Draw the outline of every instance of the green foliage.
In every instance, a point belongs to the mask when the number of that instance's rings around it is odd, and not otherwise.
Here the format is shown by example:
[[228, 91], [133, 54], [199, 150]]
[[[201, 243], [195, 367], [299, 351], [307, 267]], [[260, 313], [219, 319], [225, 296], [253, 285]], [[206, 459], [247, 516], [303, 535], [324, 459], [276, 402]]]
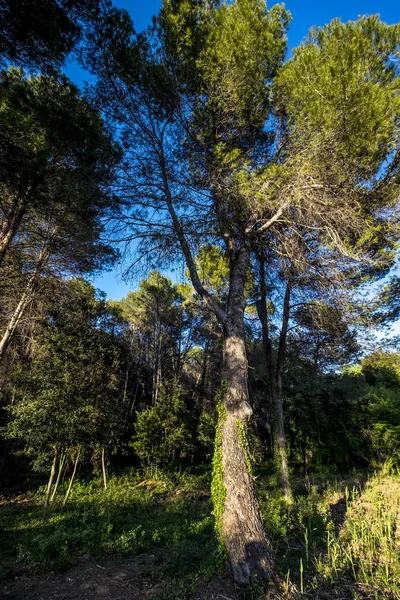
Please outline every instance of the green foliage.
[[226, 383], [222, 382], [220, 391], [217, 396], [217, 408], [218, 418], [215, 431], [214, 452], [212, 462], [212, 471], [211, 494], [213, 506], [213, 513], [215, 520], [215, 530], [219, 540], [222, 544], [222, 518], [224, 510], [224, 505], [226, 494], [226, 489], [223, 482], [224, 475], [222, 457], [222, 427], [226, 416], [226, 412], [223, 406], [223, 397], [226, 387]]
[[204, 450], [207, 458], [211, 457], [213, 453], [214, 444], [215, 440], [215, 435], [217, 424], [216, 419], [216, 415], [212, 412], [204, 410], [200, 415], [197, 430], [197, 439], [201, 446]]
[[[261, 0], [246, 0], [229, 4], [216, 4], [211, 7], [206, 1], [198, 6], [191, 2], [176, 3], [166, 2], [160, 16], [169, 42], [183, 64], [195, 65], [198, 79], [195, 83], [204, 86], [208, 97], [208, 110], [218, 108], [221, 113], [230, 114], [238, 132], [248, 130], [250, 123], [253, 131], [264, 126], [265, 112], [268, 108], [268, 91], [265, 86], [274, 74], [277, 66], [283, 59], [285, 51], [285, 31], [290, 17], [280, 4], [267, 11], [265, 3]], [[214, 150], [221, 153], [223, 146], [222, 135], [219, 144]]]
[[[200, 278], [204, 286], [221, 298], [226, 298], [229, 287], [229, 263], [228, 256], [217, 245], [207, 244], [202, 246], [196, 256], [196, 262]], [[245, 294], [246, 298], [251, 296], [254, 292], [254, 288], [255, 284], [253, 275], [249, 267], [246, 275], [245, 290]]]
[[[19, 270], [21, 277], [32, 270], [41, 261], [37, 258], [43, 243], [48, 253], [63, 273], [78, 273], [95, 271], [110, 264], [116, 256], [115, 250], [99, 240], [105, 224], [101, 220], [106, 210], [113, 212], [118, 204], [117, 199], [110, 187], [114, 177], [114, 170], [120, 158], [119, 151], [106, 128], [99, 113], [85, 100], [81, 98], [78, 89], [65, 77], [58, 78], [42, 75], [27, 77], [23, 71], [11, 67], [0, 74], [0, 125], [2, 130], [3, 148], [0, 159], [0, 170], [3, 218], [8, 240], [0, 259], [12, 249], [20, 261]], [[24, 249], [14, 247], [17, 234], [24, 237]]]
[[84, 279], [76, 279], [58, 285], [56, 294], [46, 316], [38, 326], [37, 333], [38, 350], [30, 361], [21, 361], [15, 365], [13, 376], [15, 400], [8, 408], [11, 419], [6, 430], [6, 437], [22, 441], [27, 454], [33, 458], [34, 469], [45, 470], [55, 449], [64, 450], [80, 445], [86, 448], [97, 443], [108, 446], [119, 434], [121, 411], [119, 384], [120, 354], [116, 340], [98, 324], [101, 320], [106, 321], [108, 317], [104, 302], [96, 296], [94, 288]]
[[229, 280], [229, 267], [227, 257], [219, 247], [209, 244], [201, 247], [196, 257], [196, 261], [198, 266], [199, 275], [203, 284], [209, 289], [212, 290], [220, 296], [225, 295]]
[[241, 447], [242, 447], [245, 454], [246, 462], [249, 474], [253, 477], [253, 464], [254, 460], [250, 452], [250, 447], [249, 443], [248, 434], [242, 420], [236, 420], [236, 426], [240, 442]]
[[186, 406], [182, 388], [174, 382], [172, 385], [161, 388], [159, 396], [155, 405], [138, 413], [135, 428], [135, 432], [133, 444], [135, 451], [145, 464], [166, 464], [181, 457], [190, 455], [193, 451], [193, 444], [190, 425], [190, 413]]
[[375, 469], [382, 469], [389, 472], [400, 469], [400, 430], [399, 426], [400, 414], [400, 356], [396, 353], [386, 353], [378, 351], [363, 358], [361, 362], [361, 371], [365, 378], [367, 386], [362, 401], [365, 411], [363, 432], [366, 439], [371, 466]]
[[338, 470], [345, 470], [352, 466], [370, 466], [375, 469], [384, 467], [390, 470], [397, 469], [399, 464], [399, 433], [398, 425], [400, 417], [399, 370], [399, 354], [376, 352], [362, 359], [360, 365], [344, 369], [342, 374], [316, 374], [307, 361], [291, 363], [286, 382], [285, 391], [287, 406], [287, 428], [292, 450], [292, 459], [302, 460], [305, 449], [311, 450], [310, 469], [330, 469], [334, 464]]
[[362, 359], [360, 364], [367, 383], [372, 386], [384, 387], [395, 390], [400, 390], [400, 355], [397, 353], [391, 353], [380, 351], [376, 351]]
[[142, 485], [137, 473], [126, 471], [122, 475], [110, 477], [107, 492], [102, 488], [97, 480], [78, 481], [74, 484], [70, 502], [66, 508], [51, 506], [44, 512], [40, 504], [42, 490], [27, 503], [3, 505], [0, 510], [0, 521], [3, 533], [0, 540], [0, 551], [15, 556], [32, 570], [39, 571], [51, 569], [63, 570], [68, 568], [80, 557], [90, 554], [98, 560], [107, 556], [115, 556], [121, 561], [126, 557], [156, 553], [158, 567], [154, 576], [160, 583], [159, 588], [164, 594], [176, 584], [187, 590], [196, 578], [201, 577], [205, 582], [221, 571], [210, 508], [209, 500], [203, 498], [205, 481], [187, 474], [177, 475], [171, 481], [166, 473], [161, 473], [163, 479], [144, 480], [146, 485]]
[[0, 63], [9, 62], [31, 68], [32, 70], [53, 71], [60, 67], [79, 39], [86, 21], [96, 15], [99, 4], [96, 0], [23, 0], [16, 2], [9, 0], [2, 0], [0, 4]]
[[[45, 512], [39, 504], [43, 490], [29, 497], [30, 502], [14, 502], [0, 506], [0, 523], [3, 534], [0, 539], [0, 551], [17, 558], [33, 571], [66, 570], [80, 556], [91, 555], [98, 561], [113, 556], [120, 562], [137, 556], [151, 554], [156, 556], [156, 567], [152, 569], [151, 582], [156, 588], [158, 598], [165, 600], [186, 599], [193, 596], [204, 582], [224, 575], [223, 561], [213, 529], [214, 523], [210, 515], [211, 503], [204, 499], [204, 488], [209, 479], [186, 474], [170, 476], [160, 471], [159, 478], [141, 480], [138, 474], [131, 470], [109, 478], [109, 488], [105, 491], [97, 480], [78, 481], [74, 484], [70, 502], [66, 508], [52, 506]], [[400, 570], [395, 532], [400, 500], [399, 479], [394, 477], [375, 478], [369, 481], [363, 491], [365, 479], [351, 478], [344, 481], [324, 481], [321, 477], [312, 482], [309, 492], [296, 497], [290, 511], [280, 495], [279, 486], [271, 488], [271, 482], [260, 475], [256, 480], [265, 521], [274, 550], [278, 572], [286, 586], [287, 600], [297, 598], [301, 585], [310, 598], [342, 596], [372, 598], [397, 597]]]
[[[41, 279], [42, 305], [11, 361], [11, 377], [2, 388], [11, 420], [5, 430], [15, 458], [20, 451], [32, 458], [35, 470], [47, 470], [55, 454], [79, 448], [98, 457], [103, 448], [128, 451], [129, 438], [136, 456], [155, 473], [179, 460], [196, 462], [208, 457], [215, 428], [211, 492], [214, 512], [191, 480], [175, 474], [140, 482], [131, 475], [110, 478], [105, 492], [96, 482], [75, 482], [69, 506], [40, 511], [37, 504], [1, 508], [6, 533], [0, 548], [38, 569], [67, 568], [79, 555], [109, 553], [120, 557], [164, 551], [162, 576], [167, 580], [159, 598], [184, 598], [196, 591], [196, 577], [210, 578], [221, 563], [222, 520], [226, 495], [222, 456], [224, 382], [217, 398], [217, 425], [212, 398], [220, 373], [222, 333], [206, 311], [211, 306], [226, 330], [241, 331], [245, 298], [254, 294], [255, 280], [249, 265], [255, 253], [271, 252], [269, 287], [278, 286], [267, 306], [272, 335], [282, 307], [282, 283], [303, 278], [291, 318], [304, 339], [297, 338], [289, 326], [292, 345], [284, 385], [285, 419], [293, 468], [305, 457], [311, 472], [371, 466], [395, 473], [400, 467], [400, 357], [377, 352], [339, 374], [337, 367], [358, 353], [354, 332], [332, 303], [319, 298], [319, 272], [329, 281], [332, 260], [341, 252], [346, 273], [354, 277], [353, 253], [364, 251], [386, 268], [393, 258], [394, 237], [388, 234], [398, 194], [399, 25], [387, 26], [374, 16], [343, 24], [338, 19], [312, 33], [283, 66], [290, 15], [281, 4], [267, 10], [264, 0], [166, 0], [148, 33], [136, 36], [127, 14], [103, 2], [105, 12], [88, 33], [91, 44], [82, 53], [96, 78], [96, 104], [112, 117], [126, 158], [120, 174], [126, 202], [127, 239], [140, 240], [138, 251], [151, 264], [169, 263], [183, 249], [196, 292], [187, 284], [176, 285], [156, 270], [122, 301], [107, 304], [85, 280]], [[3, 143], [0, 158], [2, 209], [11, 232], [13, 254], [6, 256], [12, 291], [16, 266], [22, 282], [36, 265], [38, 242], [53, 232], [49, 254], [61, 274], [96, 270], [115, 255], [101, 240], [104, 212], [118, 207], [112, 185], [120, 154], [99, 114], [65, 77], [30, 76], [12, 67], [0, 76], [0, 125]], [[338, 535], [327, 496], [307, 475], [305, 492], [290, 509], [277, 496], [272, 481], [255, 480], [260, 490], [267, 528], [277, 552], [280, 574], [300, 564], [299, 593], [316, 591], [318, 580], [333, 586], [344, 575], [353, 595], [357, 560], [363, 575], [358, 578], [370, 593], [375, 575], [380, 589], [396, 593], [398, 566], [392, 537], [398, 506], [386, 521], [380, 517], [388, 505], [373, 494], [378, 529], [368, 536], [358, 517], [369, 517], [362, 509]], [[51, 3], [50, 16], [65, 26], [55, 44], [52, 64], [60, 64], [80, 33], [66, 10], [83, 7], [79, 0]], [[20, 62], [47, 65], [47, 46], [35, 57], [31, 48], [22, 48]], [[242, 421], [235, 423], [252, 474], [249, 443]], [[14, 295], [1, 315], [3, 325], [10, 321]], [[264, 404], [268, 383], [254, 377]], [[292, 274], [291, 256], [304, 265]], [[1, 49], [4, 55], [17, 57], [15, 47]], [[256, 338], [256, 327], [250, 323], [247, 338]], [[394, 287], [385, 300], [393, 304]], [[35, 20], [30, 33], [38, 33]]]
[[277, 91], [285, 96], [285, 106], [295, 134], [307, 137], [309, 143], [330, 144], [346, 163], [346, 177], [353, 177], [360, 182], [377, 174], [387, 154], [394, 146], [397, 133], [397, 118], [400, 109], [396, 68], [393, 58], [397, 57], [400, 31], [399, 25], [386, 25], [376, 16], [362, 17], [355, 22], [341, 23], [338, 18], [322, 28], [311, 30], [309, 40], [296, 49], [292, 59], [286, 64], [277, 80]]

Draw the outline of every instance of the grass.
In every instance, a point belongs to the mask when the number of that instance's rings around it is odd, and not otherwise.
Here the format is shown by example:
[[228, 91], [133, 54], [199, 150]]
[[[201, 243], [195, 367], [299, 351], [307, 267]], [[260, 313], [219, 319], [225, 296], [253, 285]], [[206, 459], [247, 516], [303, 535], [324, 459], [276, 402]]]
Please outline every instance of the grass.
[[368, 482], [363, 494], [348, 498], [347, 518], [338, 536], [327, 529], [327, 557], [316, 558], [315, 565], [320, 578], [333, 584], [339, 584], [343, 592], [351, 592], [353, 598], [396, 599], [400, 598], [400, 523], [400, 479], [386, 477], [375, 477]]
[[0, 510], [0, 553], [13, 556], [34, 572], [68, 569], [79, 557], [90, 555], [97, 557], [106, 555], [123, 558], [143, 554], [155, 553], [157, 557], [157, 567], [154, 577], [163, 581], [166, 587], [183, 590], [173, 597], [184, 598], [193, 587], [193, 581], [200, 578], [205, 581], [221, 572], [221, 562], [218, 545], [216, 541], [209, 497], [204, 491], [210, 487], [207, 477], [179, 476], [160, 476], [156, 479], [139, 480], [135, 473], [128, 471], [122, 475], [111, 477], [106, 491], [97, 480], [75, 482], [68, 505], [63, 508], [59, 503], [43, 509], [43, 488], [30, 497], [3, 506]]
[[[106, 492], [98, 480], [76, 481], [67, 507], [57, 504], [44, 509], [41, 505], [44, 489], [0, 507], [0, 553], [11, 555], [35, 572], [67, 569], [80, 557], [90, 555], [96, 557], [108, 556], [120, 561], [139, 555], [156, 555], [156, 567], [151, 577], [163, 584], [157, 588], [157, 600], [181, 600], [191, 597], [199, 586], [224, 577], [223, 559], [216, 540], [209, 496], [209, 476], [158, 474], [140, 478], [130, 470], [110, 478]], [[400, 599], [400, 478], [375, 476], [368, 481], [352, 478], [345, 481], [314, 481], [305, 489], [301, 482], [295, 488], [295, 503], [289, 511], [266, 476], [257, 480], [258, 492], [269, 536], [275, 551], [277, 569], [283, 583], [278, 598], [351, 599]], [[239, 595], [252, 600], [260, 600], [266, 596], [256, 586]]]
[[312, 486], [307, 496], [297, 496], [290, 513], [279, 498], [268, 501], [272, 494], [265, 493], [263, 504], [265, 519], [275, 550], [278, 570], [284, 583], [279, 598], [343, 599], [400, 600], [400, 477], [374, 476], [364, 483], [356, 480], [338, 481]]

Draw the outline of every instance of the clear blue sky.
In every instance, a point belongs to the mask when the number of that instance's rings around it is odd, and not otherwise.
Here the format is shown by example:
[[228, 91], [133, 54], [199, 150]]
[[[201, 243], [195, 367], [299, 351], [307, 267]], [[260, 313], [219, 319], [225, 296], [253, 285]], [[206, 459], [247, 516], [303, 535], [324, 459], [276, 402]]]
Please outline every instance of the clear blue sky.
[[[382, 20], [388, 23], [400, 22], [400, 2], [396, 0], [333, 0], [329, 2], [324, 2], [320, 0], [288, 0], [285, 4], [293, 16], [288, 35], [288, 46], [289, 52], [303, 40], [311, 26], [321, 26], [338, 16], [344, 21], [357, 19], [359, 15], [374, 14], [379, 13]], [[161, 5], [161, 0], [113, 0], [117, 7], [126, 9], [131, 15], [136, 30], [140, 31], [144, 29], [150, 24], [152, 15], [157, 13]], [[108, 297], [118, 299], [124, 296], [132, 286], [121, 281], [121, 274], [117, 271], [107, 273], [93, 280], [95, 285], [106, 292]], [[79, 85], [84, 81], [85, 75], [74, 65], [69, 65], [66, 71], [69, 77]], [[267, 6], [272, 6], [273, 2]]]

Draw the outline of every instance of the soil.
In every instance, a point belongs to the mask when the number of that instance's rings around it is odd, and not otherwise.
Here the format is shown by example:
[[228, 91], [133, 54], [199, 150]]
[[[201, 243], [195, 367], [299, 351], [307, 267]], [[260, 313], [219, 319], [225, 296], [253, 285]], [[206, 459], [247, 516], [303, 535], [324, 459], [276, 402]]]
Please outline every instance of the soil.
[[[79, 560], [69, 571], [62, 573], [52, 573], [32, 574], [11, 558], [0, 558], [0, 566], [5, 577], [0, 584], [0, 600], [145, 600], [155, 598], [162, 591], [163, 583], [156, 575], [157, 567], [157, 558], [153, 555], [142, 555], [126, 561], [104, 560], [98, 561], [91, 557], [85, 557]], [[239, 597], [233, 584], [228, 579], [208, 584], [194, 594], [193, 600], [235, 600]]]

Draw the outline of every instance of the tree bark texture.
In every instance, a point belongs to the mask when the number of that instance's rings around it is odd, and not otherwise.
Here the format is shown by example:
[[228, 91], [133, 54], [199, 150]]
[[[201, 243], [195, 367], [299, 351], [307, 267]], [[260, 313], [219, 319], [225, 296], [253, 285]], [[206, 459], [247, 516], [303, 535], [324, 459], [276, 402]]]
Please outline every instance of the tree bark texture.
[[223, 482], [226, 491], [222, 521], [221, 535], [225, 545], [233, 578], [238, 585], [249, 585], [254, 575], [260, 580], [269, 580], [274, 578], [272, 554], [267, 538], [248, 462], [248, 455], [243, 436], [247, 426], [248, 419], [252, 412], [249, 402], [248, 385], [248, 367], [245, 344], [244, 311], [245, 306], [244, 293], [244, 286], [249, 257], [247, 251], [240, 256], [232, 267], [230, 291], [227, 319], [224, 325], [224, 361], [223, 376], [226, 388], [223, 399], [225, 415], [221, 425], [221, 439]]
[[255, 493], [254, 484], [249, 470], [247, 452], [240, 433], [241, 427], [245, 428], [251, 409], [248, 402], [247, 379], [247, 363], [244, 339], [238, 336], [227, 335], [224, 345], [224, 377], [226, 384], [226, 392], [224, 398], [224, 406], [226, 414], [221, 429], [223, 482], [226, 492], [222, 522], [222, 535], [234, 581], [239, 585], [249, 585], [254, 575], [263, 580], [274, 578], [272, 555], [267, 539], [258, 502]]
[[224, 330], [224, 376], [226, 388], [223, 401], [226, 416], [222, 421], [220, 430], [221, 444], [222, 479], [225, 492], [221, 529], [221, 537], [226, 549], [228, 561], [234, 581], [239, 585], [250, 585], [253, 575], [264, 581], [275, 578], [272, 555], [255, 492], [254, 484], [248, 467], [247, 452], [240, 435], [240, 427], [245, 431], [248, 418], [251, 413], [247, 384], [248, 368], [245, 345], [244, 310], [246, 305], [244, 293], [247, 272], [250, 261], [250, 251], [241, 240], [242, 247], [238, 247], [238, 241], [228, 234], [225, 241], [229, 253], [230, 269], [229, 296], [226, 311], [214, 295], [204, 288], [199, 278], [195, 263], [181, 223], [175, 210], [168, 186], [167, 170], [163, 168], [165, 183], [166, 200], [174, 229], [187, 265], [193, 286], [208, 308], [214, 313]]

